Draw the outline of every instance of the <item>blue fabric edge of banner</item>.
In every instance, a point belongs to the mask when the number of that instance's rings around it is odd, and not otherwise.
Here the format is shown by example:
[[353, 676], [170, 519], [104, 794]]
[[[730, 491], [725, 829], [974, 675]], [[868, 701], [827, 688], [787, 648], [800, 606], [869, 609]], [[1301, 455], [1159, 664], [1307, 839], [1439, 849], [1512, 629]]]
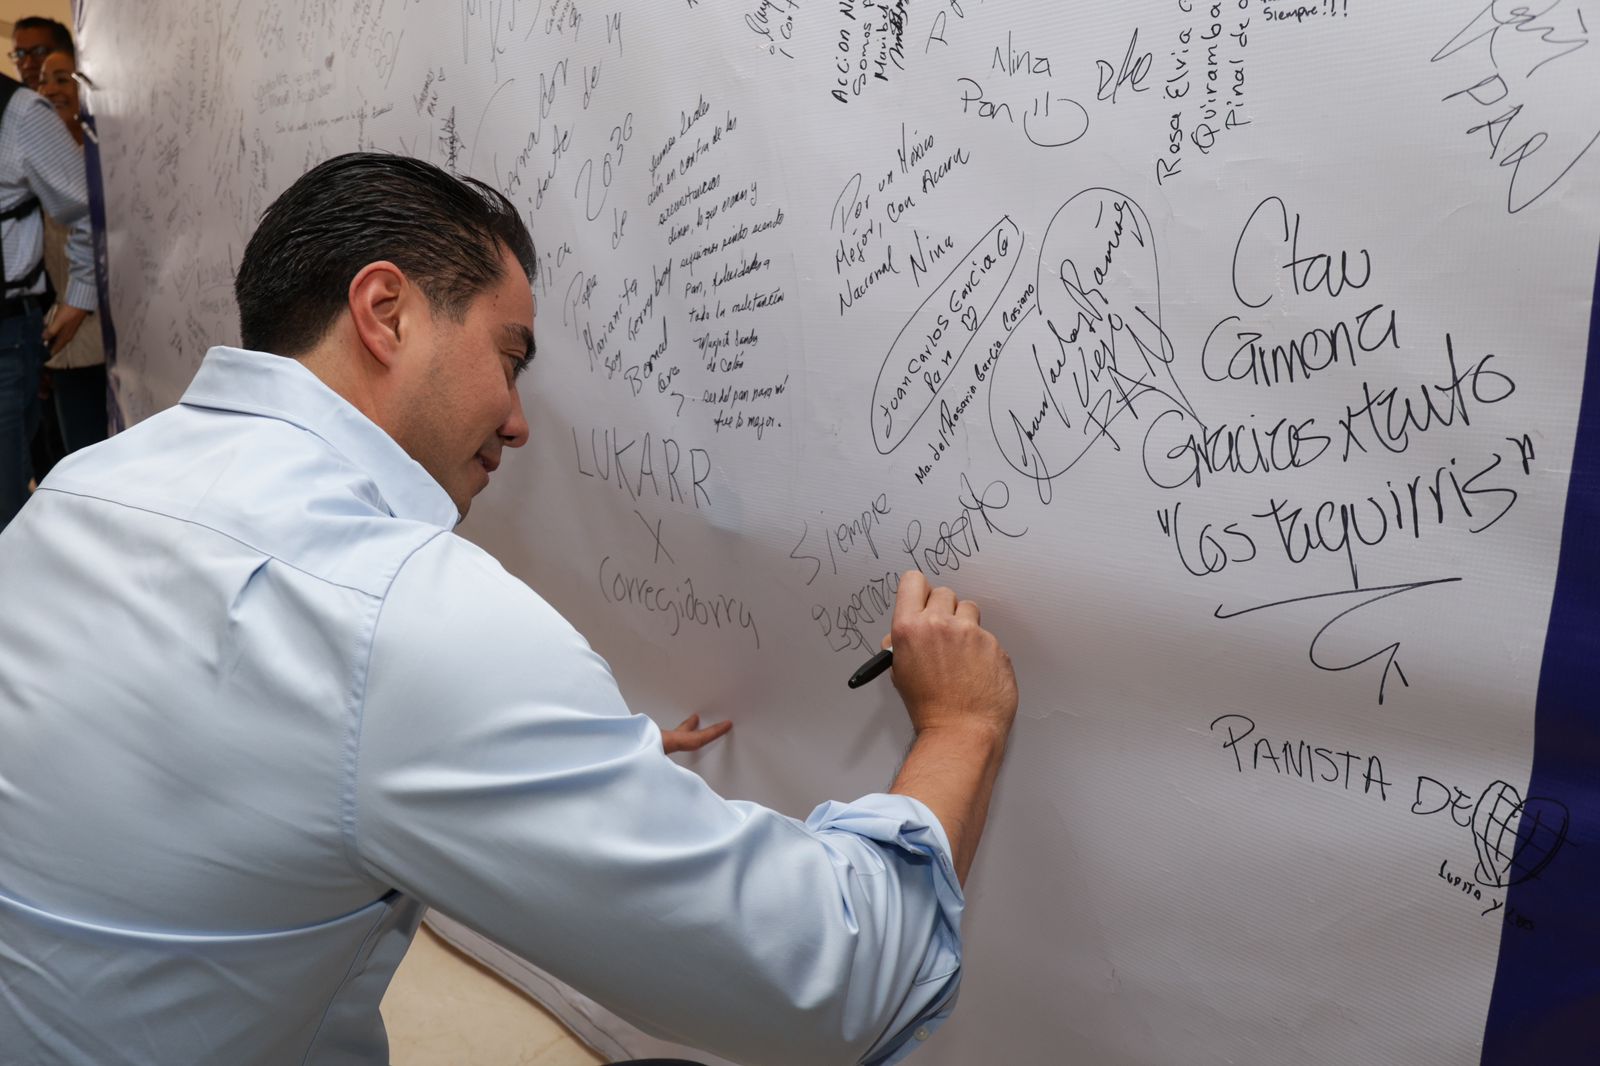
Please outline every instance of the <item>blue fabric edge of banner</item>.
[[[119, 432], [127, 427], [120, 400], [116, 393], [114, 374], [110, 373], [116, 367], [117, 339], [112, 313], [110, 294], [107, 214], [98, 140], [98, 130], [90, 101], [93, 95], [91, 91], [80, 106], [80, 119], [88, 134], [83, 145], [86, 176], [89, 200], [98, 305], [97, 314], [108, 371], [107, 392], [108, 421], [112, 432]], [[85, 11], [84, 0], [74, 0], [72, 7], [73, 25], [80, 44]]]
[[1532, 841], [1554, 799], [1567, 807], [1566, 839], [1540, 875], [1508, 887], [1496, 971], [1483, 1038], [1482, 1066], [1593, 1064], [1600, 1060], [1600, 718], [1593, 693], [1600, 687], [1600, 258], [1598, 254], [1585, 370], [1556, 578], [1537, 692], [1533, 762], [1525, 802], [1545, 800], [1539, 819], [1521, 818], [1515, 848], [1544, 845]]

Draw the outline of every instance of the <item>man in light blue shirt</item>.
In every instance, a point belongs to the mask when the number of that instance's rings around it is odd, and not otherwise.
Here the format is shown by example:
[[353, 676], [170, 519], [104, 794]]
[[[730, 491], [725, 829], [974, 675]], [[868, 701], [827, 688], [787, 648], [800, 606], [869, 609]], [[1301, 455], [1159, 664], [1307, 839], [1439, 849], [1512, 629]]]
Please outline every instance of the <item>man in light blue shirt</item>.
[[959, 979], [962, 894], [1017, 701], [1011, 664], [970, 603], [908, 574], [895, 607], [893, 671], [918, 735], [890, 793], [820, 806], [804, 824], [753, 804], [726, 800], [666, 756], [655, 724], [628, 711], [606, 665], [541, 597], [451, 530], [510, 448], [528, 437], [515, 377], [533, 357], [532, 245], [514, 208], [493, 190], [413, 160], [357, 153], [315, 167], [272, 205], [245, 251], [236, 285], [245, 349], [213, 348], [178, 406], [62, 462], [0, 538], [0, 599], [52, 605], [50, 611], [0, 613], [0, 1045], [6, 1063], [384, 1063], [388, 1050], [377, 1005], [426, 905], [437, 907], [654, 1032], [750, 1064], [898, 1062], [949, 1014]]

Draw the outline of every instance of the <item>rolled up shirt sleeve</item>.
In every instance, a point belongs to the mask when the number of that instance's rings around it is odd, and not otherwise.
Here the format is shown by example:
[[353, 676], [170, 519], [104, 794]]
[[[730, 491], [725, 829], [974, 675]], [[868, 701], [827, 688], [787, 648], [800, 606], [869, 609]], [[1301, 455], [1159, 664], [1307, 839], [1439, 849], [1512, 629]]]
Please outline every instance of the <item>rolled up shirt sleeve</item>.
[[[948, 1017], [954, 1006], [961, 973], [960, 920], [965, 900], [953, 866], [951, 847], [941, 825], [924, 804], [910, 796], [873, 794], [847, 804], [831, 801], [817, 807], [805, 824], [841, 855], [835, 869], [842, 898], [857, 899], [850, 883], [872, 865], [870, 850], [888, 851], [891, 863], [928, 868], [928, 877], [901, 883], [901, 890], [932, 892], [938, 908], [930, 948], [923, 956], [916, 980], [917, 994], [904, 999], [902, 1009], [884, 1030], [884, 1035], [863, 1061], [870, 1065], [898, 1063], [928, 1038]], [[860, 895], [865, 905], [888, 909], [896, 902], [890, 894], [866, 892]], [[880, 913], [876, 918], [881, 924], [886, 918]]]
[[607, 665], [556, 612], [480, 550], [448, 534], [414, 554], [397, 575], [377, 619], [361, 704], [354, 716], [346, 813], [347, 849], [363, 871], [424, 900], [652, 1032], [753, 1066], [850, 1062], [897, 1063], [950, 1012], [960, 977], [962, 899], [944, 832], [924, 805], [906, 796], [871, 795], [849, 804], [823, 803], [805, 823], [756, 804], [722, 799], [699, 777], [665, 758], [655, 723], [628, 711]]

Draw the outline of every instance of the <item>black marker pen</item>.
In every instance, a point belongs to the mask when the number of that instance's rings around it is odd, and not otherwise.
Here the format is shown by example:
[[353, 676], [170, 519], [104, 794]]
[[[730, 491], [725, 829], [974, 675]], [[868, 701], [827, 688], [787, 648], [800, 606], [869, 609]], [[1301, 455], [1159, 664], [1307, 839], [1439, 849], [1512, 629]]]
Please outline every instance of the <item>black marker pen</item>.
[[853, 689], [863, 686], [887, 670], [892, 666], [892, 648], [887, 648], [877, 653], [854, 672], [847, 682], [848, 686]]

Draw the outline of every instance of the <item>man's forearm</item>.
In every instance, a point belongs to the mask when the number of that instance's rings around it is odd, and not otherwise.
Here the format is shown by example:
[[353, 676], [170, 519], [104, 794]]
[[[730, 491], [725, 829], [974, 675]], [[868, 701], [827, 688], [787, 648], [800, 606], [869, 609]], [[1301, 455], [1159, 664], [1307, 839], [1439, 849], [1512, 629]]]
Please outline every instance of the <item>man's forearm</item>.
[[95, 274], [92, 230], [90, 218], [86, 214], [69, 226], [66, 244], [66, 251], [69, 264], [69, 277], [67, 291], [63, 294], [62, 303], [90, 313], [98, 310], [98, 297]]
[[891, 788], [891, 793], [910, 796], [926, 805], [939, 820], [949, 840], [957, 878], [964, 885], [986, 822], [990, 799], [1004, 754], [1005, 733], [986, 723], [978, 723], [924, 730], [918, 734]]

